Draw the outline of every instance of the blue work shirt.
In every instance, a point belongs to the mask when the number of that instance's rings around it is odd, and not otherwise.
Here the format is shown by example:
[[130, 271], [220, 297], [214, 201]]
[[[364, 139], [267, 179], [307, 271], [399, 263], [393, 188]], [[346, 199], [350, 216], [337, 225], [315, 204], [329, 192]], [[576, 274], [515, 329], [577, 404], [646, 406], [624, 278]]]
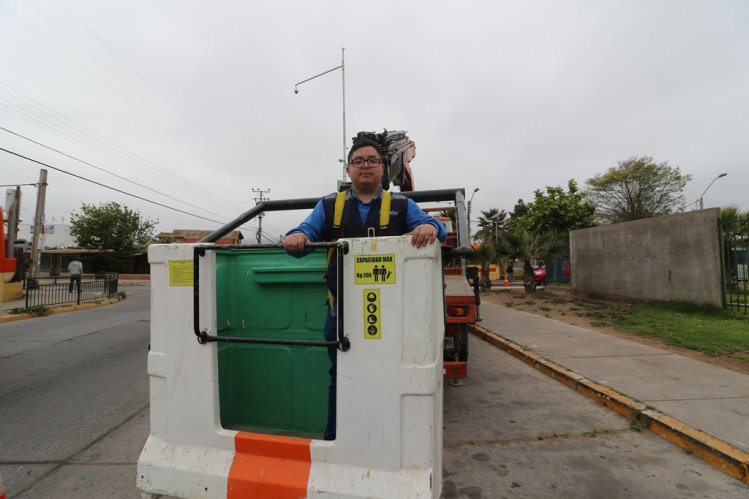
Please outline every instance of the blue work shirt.
[[[290, 230], [286, 235], [300, 232], [304, 234], [310, 242], [323, 242], [322, 237], [323, 230], [325, 226], [325, 211], [322, 199], [316, 204], [313, 210], [300, 225], [295, 228]], [[408, 230], [411, 231], [420, 225], [428, 223], [434, 226], [437, 230], [437, 237], [442, 243], [446, 239], [447, 233], [445, 225], [439, 220], [423, 212], [413, 200], [407, 197], [407, 208], [406, 221]], [[365, 203], [356, 195], [355, 191], [351, 187], [351, 193], [357, 204], [362, 224], [364, 224], [368, 215], [373, 201], [381, 197], [382, 193], [382, 187], [371, 202]]]

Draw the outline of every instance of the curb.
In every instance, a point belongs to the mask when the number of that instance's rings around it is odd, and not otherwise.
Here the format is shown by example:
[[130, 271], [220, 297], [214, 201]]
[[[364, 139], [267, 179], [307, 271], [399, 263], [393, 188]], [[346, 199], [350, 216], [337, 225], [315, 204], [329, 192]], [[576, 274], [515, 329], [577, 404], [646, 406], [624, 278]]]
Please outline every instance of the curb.
[[468, 329], [476, 336], [523, 361], [532, 367], [627, 418], [635, 428], [647, 429], [666, 439], [672, 443], [698, 456], [721, 471], [749, 486], [749, 454], [725, 442], [670, 416], [652, 409], [633, 399], [610, 388], [594, 382], [495, 333], [478, 325], [474, 325]]
[[[121, 302], [122, 300], [114, 298], [100, 301], [99, 303], [90, 302], [77, 305], [66, 305], [50, 308], [49, 313], [47, 316], [62, 313], [89, 309]], [[10, 314], [4, 310], [0, 319], [0, 323], [12, 322], [25, 319], [42, 317], [46, 316], [40, 316], [27, 313], [21, 314]]]

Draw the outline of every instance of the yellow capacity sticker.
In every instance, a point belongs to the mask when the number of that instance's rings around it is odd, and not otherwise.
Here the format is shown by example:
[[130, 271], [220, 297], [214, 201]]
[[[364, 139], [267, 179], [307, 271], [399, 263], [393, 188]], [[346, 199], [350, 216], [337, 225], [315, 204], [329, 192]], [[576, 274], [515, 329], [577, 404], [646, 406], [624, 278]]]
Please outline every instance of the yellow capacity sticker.
[[381, 254], [379, 255], [364, 255], [354, 256], [355, 268], [355, 284], [359, 285], [366, 284], [396, 284], [396, 277], [395, 254]]
[[381, 321], [380, 298], [380, 289], [363, 289], [363, 314], [364, 318], [363, 325], [365, 339], [381, 339]]
[[193, 286], [193, 260], [169, 260], [169, 287], [182, 286]]

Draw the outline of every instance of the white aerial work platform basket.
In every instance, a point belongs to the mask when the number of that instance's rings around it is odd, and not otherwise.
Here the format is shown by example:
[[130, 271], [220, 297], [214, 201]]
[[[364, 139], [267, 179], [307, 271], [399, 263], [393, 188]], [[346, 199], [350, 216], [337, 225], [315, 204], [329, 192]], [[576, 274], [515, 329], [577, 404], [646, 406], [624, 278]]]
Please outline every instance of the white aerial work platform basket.
[[[147, 498], [162, 495], [196, 498], [221, 497], [308, 497], [439, 498], [442, 488], [442, 355], [444, 328], [443, 279], [439, 244], [415, 249], [409, 236], [339, 240], [341, 285], [338, 300], [349, 350], [337, 352], [337, 420], [335, 441], [224, 427], [222, 415], [227, 399], [247, 394], [249, 407], [263, 387], [223, 395], [220, 385], [227, 380], [222, 351], [235, 340], [221, 340], [229, 326], [248, 338], [270, 312], [248, 303], [246, 313], [235, 303], [231, 320], [225, 319], [220, 300], [233, 294], [217, 289], [230, 280], [238, 289], [255, 286], [283, 297], [296, 295], [311, 282], [310, 273], [286, 269], [276, 278], [271, 263], [288, 255], [271, 255], [257, 264], [252, 256], [241, 267], [221, 266], [222, 259], [231, 258], [230, 251], [214, 245], [153, 245], [149, 251], [152, 285], [151, 349], [148, 363], [151, 391], [151, 431], [138, 462], [137, 486]], [[309, 349], [299, 359], [313, 358], [315, 345], [275, 344], [265, 336], [257, 346], [243, 343], [242, 349], [265, 348], [260, 358], [282, 358], [295, 348]], [[322, 324], [308, 317], [325, 303], [315, 298], [307, 310], [292, 311], [310, 332]], [[287, 370], [298, 382], [305, 382], [304, 371], [294, 367]], [[292, 403], [290, 420], [303, 420]], [[235, 249], [252, 255], [253, 247]], [[199, 343], [193, 329], [204, 334]], [[278, 329], [279, 341], [287, 333]], [[200, 296], [194, 311], [193, 297]], [[266, 314], [259, 320], [252, 314]]]

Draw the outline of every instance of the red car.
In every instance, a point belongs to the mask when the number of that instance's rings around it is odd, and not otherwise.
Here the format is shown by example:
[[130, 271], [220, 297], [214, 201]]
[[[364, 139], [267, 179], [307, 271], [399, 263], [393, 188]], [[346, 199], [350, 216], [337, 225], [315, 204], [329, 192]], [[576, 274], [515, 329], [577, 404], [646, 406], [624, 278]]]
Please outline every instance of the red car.
[[545, 266], [539, 266], [534, 269], [534, 273], [535, 279], [537, 284], [544, 284], [544, 282], [547, 276], [547, 270]]

